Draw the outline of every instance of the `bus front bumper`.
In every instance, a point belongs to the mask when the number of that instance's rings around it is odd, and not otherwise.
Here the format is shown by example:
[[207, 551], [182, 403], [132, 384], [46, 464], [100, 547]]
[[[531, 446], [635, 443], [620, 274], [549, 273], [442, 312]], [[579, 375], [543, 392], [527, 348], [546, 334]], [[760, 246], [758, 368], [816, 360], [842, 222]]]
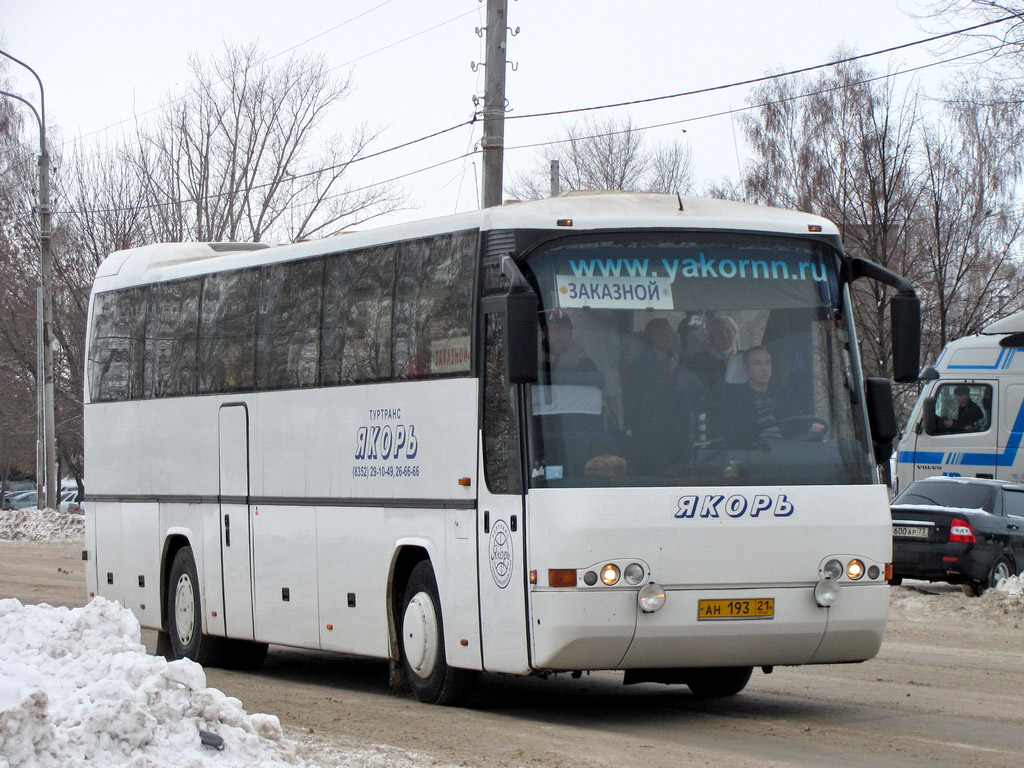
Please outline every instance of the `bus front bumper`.
[[[882, 584], [844, 585], [837, 603], [826, 609], [815, 602], [813, 585], [742, 589], [667, 589], [664, 607], [653, 613], [644, 613], [637, 605], [636, 590], [590, 590], [536, 591], [532, 593], [533, 668], [549, 670], [673, 668], [723, 666], [764, 666], [861, 661], [875, 656], [880, 646], [888, 613], [889, 586]], [[773, 598], [772, 617], [698, 619], [699, 600], [756, 601]]]

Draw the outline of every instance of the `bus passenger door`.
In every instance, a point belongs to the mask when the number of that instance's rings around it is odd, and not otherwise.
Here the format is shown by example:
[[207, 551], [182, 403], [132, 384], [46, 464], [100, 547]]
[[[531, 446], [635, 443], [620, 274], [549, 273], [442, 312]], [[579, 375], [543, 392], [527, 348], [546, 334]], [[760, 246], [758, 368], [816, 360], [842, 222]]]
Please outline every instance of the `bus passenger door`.
[[243, 403], [223, 405], [219, 412], [219, 478], [220, 538], [225, 632], [227, 636], [242, 639], [254, 639], [254, 633], [251, 573], [251, 550], [249, 492], [249, 447], [247, 406]]
[[521, 674], [529, 672], [528, 623], [526, 604], [525, 533], [524, 506], [515, 391], [507, 382], [504, 357], [504, 322], [503, 305], [494, 299], [484, 299], [485, 371], [482, 390], [483, 412], [479, 469], [477, 529], [481, 635], [483, 666], [485, 671]]

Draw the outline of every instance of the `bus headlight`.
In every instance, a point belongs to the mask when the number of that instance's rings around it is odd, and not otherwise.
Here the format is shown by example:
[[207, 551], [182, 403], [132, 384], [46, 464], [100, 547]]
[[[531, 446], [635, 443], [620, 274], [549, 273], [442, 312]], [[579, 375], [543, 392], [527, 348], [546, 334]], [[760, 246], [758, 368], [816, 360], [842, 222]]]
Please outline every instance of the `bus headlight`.
[[644, 567], [636, 563], [632, 563], [625, 567], [623, 575], [626, 583], [632, 586], [635, 586], [641, 583], [645, 574]]
[[618, 582], [620, 575], [619, 567], [614, 564], [607, 564], [601, 569], [600, 576], [601, 580], [605, 585], [612, 586]]
[[855, 581], [861, 579], [865, 574], [865, 564], [859, 559], [852, 559], [847, 565], [846, 571], [848, 578]]
[[838, 559], [832, 559], [826, 563], [823, 569], [823, 575], [829, 579], [838, 580], [842, 575], [844, 570], [843, 565]]
[[661, 586], [651, 581], [641, 589], [638, 594], [638, 602], [642, 611], [646, 613], [652, 613], [657, 611], [664, 606], [666, 598], [664, 590]]
[[830, 578], [825, 578], [818, 582], [814, 589], [814, 595], [817, 602], [820, 606], [825, 607], [831, 606], [837, 601], [840, 591], [840, 586], [837, 580]]

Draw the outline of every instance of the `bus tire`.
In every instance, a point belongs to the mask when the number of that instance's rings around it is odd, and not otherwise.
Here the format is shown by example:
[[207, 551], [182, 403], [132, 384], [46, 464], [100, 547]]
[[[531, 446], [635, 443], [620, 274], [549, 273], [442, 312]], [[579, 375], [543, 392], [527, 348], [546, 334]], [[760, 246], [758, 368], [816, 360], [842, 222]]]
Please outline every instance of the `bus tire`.
[[168, 578], [168, 592], [167, 625], [172, 654], [175, 659], [188, 658], [203, 666], [215, 666], [220, 657], [221, 639], [202, 634], [202, 608], [199, 583], [194, 556], [190, 547], [184, 547], [175, 554]]
[[472, 692], [477, 676], [475, 672], [449, 667], [445, 657], [443, 623], [437, 586], [431, 563], [425, 559], [414, 567], [408, 579], [404, 595], [401, 622], [401, 656], [406, 679], [415, 697], [421, 702], [445, 705], [456, 705], [466, 700]]
[[687, 685], [695, 695], [704, 698], [714, 698], [735, 695], [744, 689], [750, 679], [753, 669], [752, 667], [723, 667], [694, 670], [695, 674], [687, 679]]

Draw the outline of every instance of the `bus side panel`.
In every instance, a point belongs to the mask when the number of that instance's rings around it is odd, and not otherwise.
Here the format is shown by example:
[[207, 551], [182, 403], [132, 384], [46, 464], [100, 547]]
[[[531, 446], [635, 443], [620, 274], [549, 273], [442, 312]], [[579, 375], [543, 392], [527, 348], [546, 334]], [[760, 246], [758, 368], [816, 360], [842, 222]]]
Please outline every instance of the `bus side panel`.
[[85, 535], [85, 549], [87, 559], [84, 565], [87, 594], [88, 598], [98, 593], [97, 556], [97, 534], [96, 530], [97, 514], [97, 508], [103, 504], [91, 503], [86, 508], [84, 519]]
[[160, 530], [159, 507], [157, 503], [121, 503], [123, 545], [123, 606], [133, 611], [142, 626], [149, 628], [159, 628], [161, 623], [160, 602]]
[[317, 576], [317, 538], [316, 509], [311, 507], [256, 505], [252, 520], [254, 580], [254, 619], [256, 641], [311, 648], [319, 648], [319, 622]]
[[480, 609], [477, 570], [477, 510], [446, 510], [444, 550], [446, 568], [437, 576], [444, 611], [446, 658], [450, 665], [462, 668], [482, 670], [482, 652], [480, 646]]
[[394, 545], [385, 521], [388, 512], [378, 507], [356, 508], [321, 507], [317, 509], [317, 548], [316, 552], [320, 624], [319, 629], [320, 647], [327, 650], [386, 658], [388, 654], [387, 591], [388, 566]]
[[97, 578], [97, 586], [96, 593], [108, 599], [124, 603], [124, 589], [126, 576], [121, 570], [122, 529], [121, 506], [120, 502], [90, 502], [88, 507], [94, 510], [96, 538], [96, 545], [93, 551]]

